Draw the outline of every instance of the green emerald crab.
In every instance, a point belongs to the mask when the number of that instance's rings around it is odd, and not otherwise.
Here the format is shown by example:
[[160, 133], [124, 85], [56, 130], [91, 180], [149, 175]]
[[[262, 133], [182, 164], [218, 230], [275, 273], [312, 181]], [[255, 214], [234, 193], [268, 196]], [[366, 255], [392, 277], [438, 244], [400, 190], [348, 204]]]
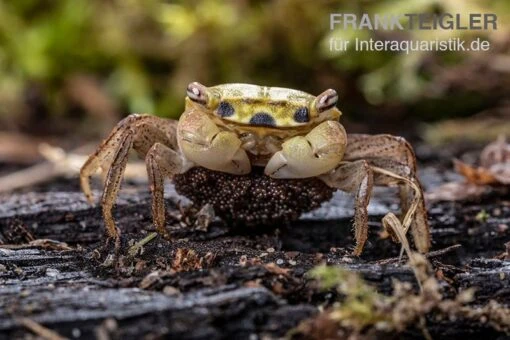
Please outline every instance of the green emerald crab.
[[[402, 227], [411, 230], [416, 248], [421, 252], [427, 252], [430, 245], [430, 236], [422, 189], [416, 174], [416, 160], [412, 148], [403, 138], [390, 135], [347, 134], [339, 121], [342, 112], [336, 107], [338, 96], [335, 90], [329, 89], [316, 96], [298, 90], [243, 84], [227, 84], [210, 87], [194, 82], [188, 85], [184, 112], [178, 121], [147, 115], [132, 114], [120, 122], [81, 168], [80, 179], [82, 189], [89, 201], [93, 201], [89, 178], [100, 169], [107, 172], [104, 191], [101, 201], [107, 236], [114, 238], [120, 237], [111, 212], [118, 193], [130, 150], [134, 149], [145, 160], [152, 194], [152, 214], [156, 231], [169, 240], [170, 236], [165, 226], [164, 183], [165, 178], [192, 181], [188, 175], [198, 168], [203, 170], [205, 175], [218, 173], [226, 179], [247, 178], [256, 172], [270, 183], [276, 183], [279, 189], [264, 197], [279, 199], [284, 197], [286, 184], [291, 182], [298, 195], [306, 198], [307, 190], [299, 189], [300, 183], [318, 182], [330, 191], [341, 190], [355, 195], [355, 208], [354, 225], [356, 245], [353, 251], [355, 255], [361, 254], [368, 235], [368, 217], [367, 208], [374, 185], [399, 186], [402, 210]], [[214, 188], [208, 188], [205, 199], [216, 194]], [[191, 183], [191, 190], [205, 190]], [[245, 203], [257, 206], [257, 202]], [[232, 188], [232, 195], [238, 189]]]

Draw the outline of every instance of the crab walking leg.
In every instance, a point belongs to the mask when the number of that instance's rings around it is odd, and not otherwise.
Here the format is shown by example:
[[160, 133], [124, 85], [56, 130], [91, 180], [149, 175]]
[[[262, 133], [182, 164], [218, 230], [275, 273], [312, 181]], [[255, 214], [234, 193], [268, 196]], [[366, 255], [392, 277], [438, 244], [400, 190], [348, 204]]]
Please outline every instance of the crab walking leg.
[[235, 132], [221, 130], [204, 112], [199, 109], [194, 107], [184, 112], [179, 121], [178, 139], [182, 150], [186, 158], [199, 165], [208, 169], [238, 175], [248, 174], [251, 170], [251, 164], [246, 152], [242, 147], [242, 143]]
[[182, 172], [184, 165], [182, 159], [178, 153], [170, 148], [160, 143], [155, 143], [148, 152], [145, 159], [146, 163], [152, 197], [152, 208], [153, 222], [157, 232], [165, 238], [170, 239], [170, 236], [165, 227], [164, 183], [164, 178], [171, 178], [176, 174]]
[[112, 209], [119, 191], [123, 174], [127, 164], [129, 151], [133, 148], [139, 155], [144, 157], [148, 152], [152, 145], [158, 142], [172, 147], [176, 145], [175, 136], [172, 135], [172, 131], [175, 131], [174, 126], [175, 122], [147, 115], [130, 115], [118, 124], [109, 137], [105, 140], [94, 154], [90, 156], [83, 166], [80, 172], [80, 178], [82, 189], [90, 202], [93, 198], [90, 188], [90, 176], [100, 169], [108, 170], [105, 181], [105, 188], [101, 200], [103, 215], [108, 236], [118, 238], [118, 232], [112, 214]]
[[271, 158], [265, 168], [265, 174], [271, 177], [284, 179], [314, 177], [325, 173], [331, 170], [337, 166], [342, 158], [347, 140], [344, 128], [337, 121], [327, 121], [320, 124], [310, 131], [307, 135], [293, 137], [289, 139], [282, 144], [282, 150], [275, 153]]
[[113, 159], [111, 166], [108, 171], [105, 182], [105, 189], [102, 196], [101, 202], [103, 215], [108, 236], [113, 237], [118, 237], [118, 232], [116, 228], [112, 213], [113, 206], [120, 187], [122, 176], [128, 160], [128, 153], [131, 147], [133, 138], [132, 132], [128, 132], [122, 136], [119, 147]]
[[411, 146], [403, 138], [389, 135], [373, 135], [349, 134], [347, 148], [344, 156], [344, 160], [351, 161], [362, 159], [366, 160], [374, 167], [381, 169], [382, 171], [374, 171], [374, 179], [375, 185], [382, 185], [387, 186], [398, 185], [399, 187], [403, 223], [407, 231], [410, 222], [411, 230], [416, 246], [420, 252], [427, 252], [430, 246], [430, 235], [422, 189], [419, 181], [416, 175], [416, 159]]
[[359, 159], [375, 159], [379, 158], [384, 159], [390, 159], [408, 167], [412, 172], [416, 172], [416, 159], [411, 146], [404, 138], [386, 134], [375, 135], [357, 134], [347, 134], [348, 142], [346, 147], [346, 151], [344, 156], [344, 160], [352, 161]]
[[121, 121], [117, 125], [107, 138], [103, 141], [94, 154], [89, 157], [80, 170], [80, 181], [81, 187], [88, 201], [92, 204], [94, 200], [90, 185], [90, 177], [100, 169], [105, 172], [109, 169], [126, 133], [130, 131], [134, 134], [136, 133], [140, 136], [135, 139], [135, 150], [144, 157], [151, 145], [151, 140], [157, 140], [175, 149], [177, 148], [176, 135], [176, 121], [163, 119], [158, 117], [147, 115], [132, 114]]
[[362, 251], [368, 236], [368, 213], [367, 209], [372, 191], [374, 178], [372, 169], [368, 163], [363, 160], [353, 162], [343, 163], [327, 174], [319, 177], [329, 186], [355, 195], [355, 205], [354, 226], [356, 245], [353, 254], [359, 256]]
[[[370, 163], [383, 168], [389, 169], [405, 177], [415, 176], [416, 170], [416, 159], [412, 148], [408, 142], [403, 138], [386, 134], [378, 135], [349, 134], [344, 160], [351, 161], [362, 159], [368, 160]], [[400, 186], [401, 209], [402, 208], [403, 216], [409, 207], [409, 187], [405, 184]]]

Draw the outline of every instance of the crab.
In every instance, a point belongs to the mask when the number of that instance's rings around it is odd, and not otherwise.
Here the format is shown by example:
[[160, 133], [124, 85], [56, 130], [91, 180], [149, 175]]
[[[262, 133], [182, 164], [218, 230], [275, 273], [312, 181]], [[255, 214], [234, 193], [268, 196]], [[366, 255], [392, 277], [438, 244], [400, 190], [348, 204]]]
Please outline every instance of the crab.
[[[155, 230], [168, 240], [172, 238], [165, 225], [164, 182], [167, 178], [186, 182], [191, 190], [202, 190], [205, 201], [220, 191], [211, 186], [206, 190], [196, 183], [197, 171], [223, 178], [223, 182], [249, 178], [255, 174], [280, 188], [264, 196], [264, 200], [286, 197], [282, 192], [291, 182], [297, 202], [302, 197], [317, 202], [332, 196], [309, 194], [308, 186], [321, 189], [321, 185], [331, 191], [339, 190], [355, 195], [354, 229], [356, 244], [352, 253], [361, 255], [368, 234], [368, 217], [367, 208], [374, 185], [399, 187], [401, 211], [400, 227], [411, 232], [415, 246], [421, 252], [427, 252], [430, 245], [429, 229], [421, 185], [416, 175], [416, 160], [412, 147], [403, 138], [385, 134], [378, 135], [348, 134], [339, 121], [342, 112], [337, 108], [338, 95], [335, 90], [329, 89], [316, 96], [298, 90], [245, 84], [226, 84], [208, 87], [194, 81], [188, 85], [185, 101], [185, 110], [178, 121], [144, 114], [132, 114], [122, 120], [83, 165], [80, 174], [81, 187], [89, 202], [94, 202], [89, 178], [99, 170], [107, 171], [101, 202], [107, 237], [118, 239], [120, 231], [116, 227], [112, 212], [130, 150], [134, 149], [145, 160], [152, 197], [152, 215]], [[224, 195], [215, 201], [225, 203]], [[235, 196], [237, 188], [228, 189]], [[250, 187], [248, 191], [262, 189]], [[254, 202], [244, 202], [259, 207]], [[385, 219], [387, 223], [396, 219]]]

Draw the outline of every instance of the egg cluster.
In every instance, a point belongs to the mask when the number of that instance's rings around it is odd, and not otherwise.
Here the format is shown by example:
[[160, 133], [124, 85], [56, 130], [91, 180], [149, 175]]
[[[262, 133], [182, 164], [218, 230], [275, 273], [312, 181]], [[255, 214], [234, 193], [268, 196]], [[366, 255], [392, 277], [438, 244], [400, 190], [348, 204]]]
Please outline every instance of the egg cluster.
[[197, 167], [183, 174], [175, 175], [174, 180], [175, 188], [178, 193], [187, 197], [197, 205], [202, 206], [208, 203], [213, 206], [216, 214], [227, 222], [233, 225], [265, 225], [275, 223], [287, 223], [298, 218], [302, 213], [307, 212], [319, 207], [321, 203], [332, 198], [334, 190], [317, 178], [297, 179], [274, 179], [264, 175], [262, 168], [253, 168], [249, 175], [238, 176]]

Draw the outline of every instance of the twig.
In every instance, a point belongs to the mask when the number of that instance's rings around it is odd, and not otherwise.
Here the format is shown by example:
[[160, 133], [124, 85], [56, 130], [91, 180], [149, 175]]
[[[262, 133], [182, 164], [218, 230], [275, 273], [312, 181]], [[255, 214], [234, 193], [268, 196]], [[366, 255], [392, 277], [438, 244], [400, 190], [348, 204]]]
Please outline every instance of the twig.
[[118, 325], [116, 320], [112, 318], [107, 318], [97, 327], [95, 331], [96, 339], [99, 340], [111, 340], [112, 338], [111, 333], [115, 332], [118, 328]]
[[382, 168], [372, 166], [371, 168], [374, 172], [393, 178], [397, 179], [407, 184], [412, 188], [414, 192], [414, 196], [409, 208], [404, 217], [402, 223], [398, 223], [403, 227], [404, 237], [412, 223], [414, 215], [419, 205], [419, 201], [422, 197], [422, 191], [420, 187], [412, 180], [408, 178], [404, 177]]
[[[25, 169], [0, 177], [0, 192], [7, 192], [18, 189], [49, 181], [60, 176], [75, 176], [79, 174], [79, 170], [88, 157], [77, 153], [83, 149], [83, 147], [67, 152], [60, 148], [51, 146], [47, 144], [41, 144], [39, 147], [39, 152], [47, 161], [41, 163]], [[139, 162], [132, 164], [128, 164], [124, 174], [125, 178], [141, 178], [140, 174], [145, 174], [145, 167], [143, 163]]]
[[[430, 253], [424, 254], [427, 259], [428, 259], [444, 255], [445, 254], [449, 253], [461, 247], [463, 245], [459, 244], [456, 244], [439, 250], [428, 252]], [[374, 262], [379, 265], [384, 265], [393, 263], [397, 263], [401, 261], [400, 257], [394, 257], [392, 258], [384, 259], [376, 261]], [[404, 255], [403, 259], [407, 259], [407, 256]]]
[[17, 249], [38, 248], [55, 250], [70, 251], [74, 249], [70, 247], [67, 244], [67, 243], [49, 239], [37, 239], [25, 244], [2, 244], [0, 247], [7, 249]]
[[416, 258], [419, 258], [418, 254], [412, 252], [407, 239], [406, 234], [406, 230], [398, 218], [392, 213], [388, 213], [382, 220], [384, 228], [387, 230], [392, 230], [394, 234], [400, 242], [402, 246], [410, 260], [410, 264], [414, 274], [416, 278], [421, 292], [423, 292], [422, 277], [421, 277], [417, 267], [415, 264]]
[[0, 178], [0, 192], [12, 191], [16, 189], [33, 185], [49, 180], [62, 175], [72, 174], [77, 172], [84, 160], [83, 157], [72, 153], [66, 154], [63, 149], [51, 146], [47, 144], [41, 144], [39, 147], [39, 152], [47, 161], [33, 166], [26, 169], [9, 174]]
[[145, 245], [154, 239], [158, 234], [159, 233], [153, 232], [147, 236], [130, 247], [128, 251], [129, 256], [133, 257], [137, 255], [138, 251]]
[[426, 326], [426, 320], [424, 316], [421, 316], [419, 319], [419, 324], [418, 322], [419, 327], [422, 332], [422, 334], [426, 340], [433, 340], [432, 336], [431, 335]]
[[29, 318], [23, 317], [16, 320], [23, 326], [28, 329], [35, 334], [45, 339], [50, 340], [65, 340], [69, 339], [60, 335], [56, 332], [44, 326]]

